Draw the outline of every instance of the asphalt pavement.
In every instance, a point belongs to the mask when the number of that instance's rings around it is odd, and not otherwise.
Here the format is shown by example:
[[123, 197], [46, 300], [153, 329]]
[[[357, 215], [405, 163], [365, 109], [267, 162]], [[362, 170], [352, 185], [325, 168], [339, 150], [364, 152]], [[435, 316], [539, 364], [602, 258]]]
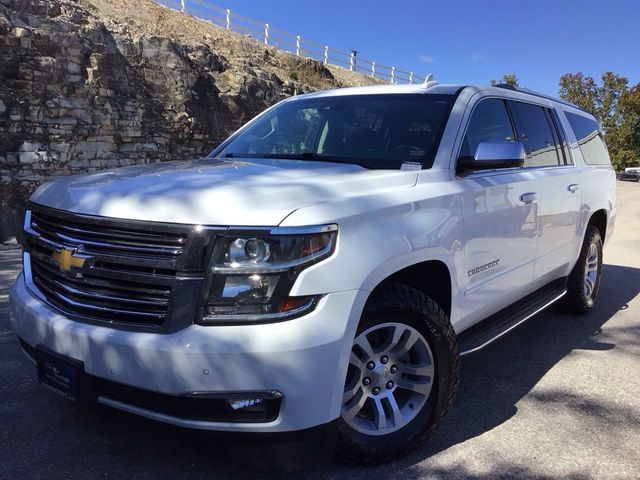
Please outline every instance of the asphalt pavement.
[[[242, 455], [229, 456], [223, 453], [224, 436], [211, 436], [172, 427], [104, 408], [81, 408], [41, 388], [36, 382], [35, 369], [20, 350], [9, 321], [7, 292], [20, 267], [20, 251], [8, 249], [0, 250], [0, 479], [41, 478], [168, 479], [287, 478], [370, 480], [379, 478], [488, 479], [512, 478], [561, 479], [640, 479], [640, 246], [640, 184], [618, 182], [618, 219], [613, 237], [606, 246], [604, 273], [597, 305], [588, 316], [570, 316], [548, 309], [478, 354], [463, 359], [460, 387], [455, 405], [435, 434], [415, 452], [386, 465], [364, 468], [339, 465], [293, 473], [274, 472], [247, 465]], [[253, 458], [262, 453], [252, 451]]]

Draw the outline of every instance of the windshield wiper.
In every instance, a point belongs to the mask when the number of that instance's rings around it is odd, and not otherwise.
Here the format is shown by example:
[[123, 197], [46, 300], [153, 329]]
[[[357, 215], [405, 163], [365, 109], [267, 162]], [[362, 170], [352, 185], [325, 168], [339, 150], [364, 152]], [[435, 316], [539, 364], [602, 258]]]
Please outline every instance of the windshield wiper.
[[235, 153], [231, 152], [225, 154], [220, 157], [223, 158], [257, 158], [280, 159], [294, 159], [313, 160], [317, 159], [318, 155], [314, 153], [310, 152], [304, 152], [299, 154], [277, 153], [279, 154], [265, 153]]
[[356, 157], [325, 154], [320, 154], [312, 152], [303, 152], [299, 153], [229, 153], [222, 155], [222, 158], [256, 158], [271, 159], [294, 160], [308, 160], [313, 161], [334, 163], [358, 165], [368, 169], [399, 169], [400, 162], [392, 160], [374, 158]]
[[358, 162], [348, 157], [342, 157], [331, 155], [318, 154], [311, 152], [303, 152], [299, 153], [229, 153], [225, 154], [220, 158], [258, 158], [271, 159], [294, 160], [308, 160], [326, 162], [330, 162], [348, 164], [358, 164]]
[[372, 168], [371, 165], [365, 165], [356, 158], [339, 156], [335, 155], [319, 154], [311, 152], [304, 152], [296, 154], [255, 154], [255, 157], [272, 159], [295, 160], [309, 160], [313, 161], [334, 163], [358, 165], [368, 168]]
[[276, 153], [254, 154], [260, 158], [287, 159], [315, 160], [319, 160], [322, 156], [321, 154], [317, 154], [312, 152], [303, 152], [299, 153]]

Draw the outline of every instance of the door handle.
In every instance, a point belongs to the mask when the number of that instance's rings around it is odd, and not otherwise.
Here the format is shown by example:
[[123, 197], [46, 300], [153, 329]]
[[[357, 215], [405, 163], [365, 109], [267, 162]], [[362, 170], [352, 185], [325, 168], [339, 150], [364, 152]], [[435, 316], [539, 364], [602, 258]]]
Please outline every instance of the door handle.
[[534, 192], [527, 192], [529, 193], [525, 193], [520, 196], [520, 200], [525, 204], [528, 205], [534, 202], [537, 198], [537, 194]]
[[569, 184], [567, 188], [571, 193], [575, 193], [578, 189], [578, 184]]

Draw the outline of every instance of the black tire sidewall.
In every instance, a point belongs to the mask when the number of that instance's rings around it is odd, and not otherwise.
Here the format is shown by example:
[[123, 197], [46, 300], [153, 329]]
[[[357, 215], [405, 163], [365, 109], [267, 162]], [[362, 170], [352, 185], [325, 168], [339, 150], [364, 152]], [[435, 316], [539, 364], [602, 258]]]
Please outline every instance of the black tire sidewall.
[[[602, 274], [603, 252], [603, 244], [600, 232], [595, 226], [589, 225], [587, 229], [582, 247], [576, 264], [569, 277], [567, 285], [567, 294], [561, 304], [563, 310], [579, 314], [588, 312], [592, 309], [598, 294], [600, 286]], [[598, 271], [592, 295], [588, 298], [584, 291], [584, 280], [586, 272], [586, 260], [588, 256], [590, 245], [595, 243], [598, 250]]]
[[438, 316], [433, 315], [432, 309], [426, 308], [419, 309], [400, 305], [379, 305], [373, 304], [364, 311], [356, 336], [374, 326], [392, 322], [405, 324], [417, 330], [428, 343], [434, 358], [435, 370], [432, 389], [426, 403], [416, 417], [408, 424], [399, 430], [385, 435], [366, 435], [352, 428], [340, 418], [339, 427], [341, 440], [350, 448], [371, 455], [379, 454], [382, 458], [404, 450], [424, 437], [435, 427], [440, 417], [439, 412], [446, 410], [451, 391], [455, 386], [457, 377], [458, 359], [457, 346], [452, 342], [446, 326], [441, 325], [444, 312], [440, 311]]
[[[603, 249], [602, 240], [598, 229], [594, 227], [590, 227], [587, 238], [585, 242], [579, 259], [580, 273], [579, 277], [582, 281], [583, 285], [580, 291], [583, 303], [590, 309], [592, 308], [597, 297], [599, 290], [601, 280], [602, 268], [602, 253]], [[587, 297], [584, 291], [584, 277], [586, 273], [586, 262], [591, 244], [595, 244], [598, 251], [598, 269], [593, 291], [590, 297]]]

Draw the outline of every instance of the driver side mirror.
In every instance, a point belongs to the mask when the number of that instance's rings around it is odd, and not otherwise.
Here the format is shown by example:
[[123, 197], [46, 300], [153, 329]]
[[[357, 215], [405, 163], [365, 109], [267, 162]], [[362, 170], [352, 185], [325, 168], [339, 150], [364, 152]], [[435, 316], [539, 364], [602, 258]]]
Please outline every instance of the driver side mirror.
[[518, 142], [504, 141], [483, 141], [478, 144], [476, 151], [473, 157], [469, 156], [463, 156], [458, 159], [457, 164], [457, 170], [459, 174], [465, 174], [481, 170], [490, 170], [506, 168], [517, 168], [523, 166], [526, 154], [522, 143]]

